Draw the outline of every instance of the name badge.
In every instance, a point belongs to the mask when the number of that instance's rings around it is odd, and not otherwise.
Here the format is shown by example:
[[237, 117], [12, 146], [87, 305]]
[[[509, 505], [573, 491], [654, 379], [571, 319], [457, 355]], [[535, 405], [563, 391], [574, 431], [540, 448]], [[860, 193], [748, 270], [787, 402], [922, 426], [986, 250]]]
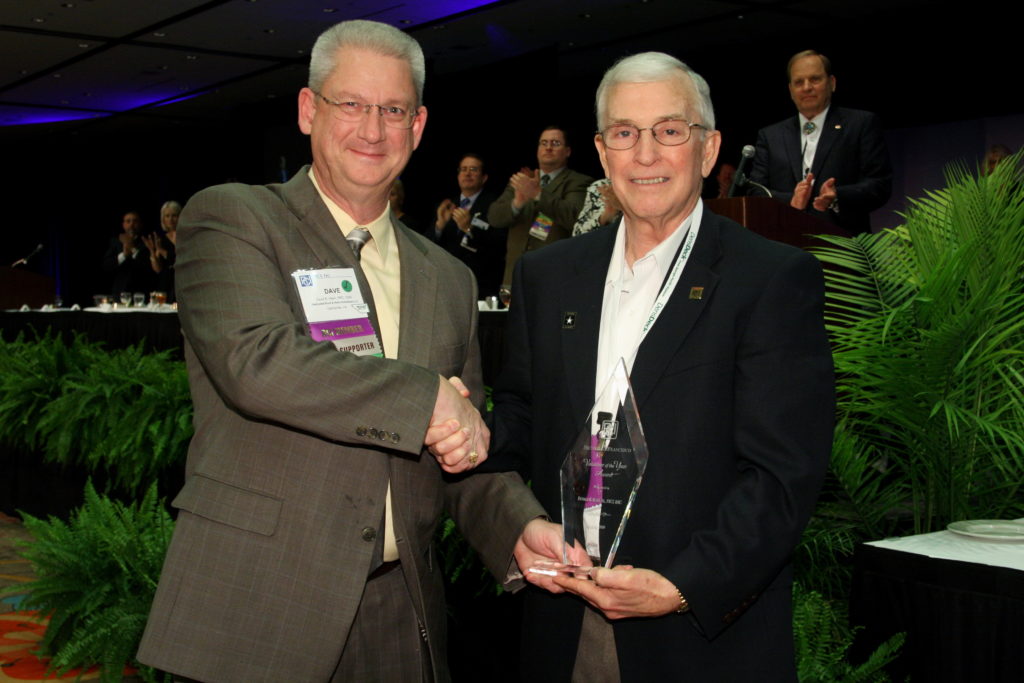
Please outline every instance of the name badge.
[[529, 231], [529, 235], [535, 238], [546, 241], [550, 233], [553, 224], [553, 220], [542, 213], [538, 213]]
[[331, 341], [338, 350], [361, 355], [383, 356], [382, 346], [369, 318], [369, 306], [364, 300], [353, 268], [338, 268], [299, 270], [292, 273], [307, 321], [311, 338], [317, 341]]
[[471, 226], [476, 228], [487, 231], [490, 227], [488, 223], [480, 217], [480, 214], [475, 214], [471, 221]]

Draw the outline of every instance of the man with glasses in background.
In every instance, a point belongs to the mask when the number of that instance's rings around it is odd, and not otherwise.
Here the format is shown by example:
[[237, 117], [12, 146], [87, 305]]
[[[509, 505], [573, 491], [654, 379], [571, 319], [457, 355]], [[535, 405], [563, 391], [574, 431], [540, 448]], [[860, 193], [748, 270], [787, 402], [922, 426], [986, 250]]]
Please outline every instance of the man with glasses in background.
[[[179, 307], [195, 414], [184, 487], [174, 500], [178, 517], [138, 658], [181, 679], [223, 683], [447, 680], [443, 574], [430, 545], [442, 511], [447, 509], [468, 539], [505, 573], [523, 527], [542, 527], [541, 510], [515, 474], [446, 479], [443, 475], [469, 471], [487, 457], [489, 434], [476, 409], [483, 401], [473, 278], [468, 268], [391, 217], [389, 190], [420, 141], [428, 113], [422, 102], [425, 68], [421, 47], [394, 27], [364, 20], [340, 23], [321, 35], [312, 49], [308, 85], [298, 93], [298, 127], [311, 138], [312, 163], [283, 185], [219, 185], [196, 194], [180, 217], [177, 268]], [[498, 501], [514, 511], [498, 525], [481, 513], [481, 505]], [[436, 447], [436, 460], [423, 446]]]
[[574, 223], [583, 205], [587, 188], [593, 179], [566, 167], [571, 150], [565, 130], [557, 126], [548, 126], [540, 134], [537, 150], [538, 169], [523, 168], [512, 176], [507, 187], [499, 199], [492, 204], [488, 213], [488, 222], [496, 228], [508, 230], [504, 277], [501, 283], [510, 284], [514, 266], [522, 254], [571, 236]]
[[[525, 596], [521, 679], [552, 681], [796, 681], [792, 633], [790, 557], [815, 504], [831, 450], [833, 411], [832, 361], [823, 323], [823, 281], [820, 263], [804, 251], [763, 238], [705, 209], [700, 198], [702, 183], [714, 166], [720, 145], [707, 83], [678, 59], [662, 53], [644, 53], [622, 59], [606, 73], [597, 92], [597, 152], [625, 215], [619, 223], [523, 256], [516, 267], [506, 337], [507, 359], [495, 391], [495, 459], [522, 465], [535, 494], [554, 520], [560, 517], [560, 465], [620, 358], [626, 363], [649, 453], [647, 465], [612, 569], [597, 569], [591, 579], [526, 575], [539, 588], [571, 591], [584, 600], [531, 588]], [[530, 560], [521, 552], [520, 568]]]
[[465, 154], [459, 163], [457, 181], [460, 192], [455, 199], [444, 199], [437, 208], [434, 230], [435, 241], [470, 268], [476, 277], [480, 299], [498, 295], [504, 268], [507, 230], [492, 227], [487, 221], [489, 207], [496, 198], [496, 193], [485, 188], [488, 177], [485, 171], [485, 162], [479, 154]]

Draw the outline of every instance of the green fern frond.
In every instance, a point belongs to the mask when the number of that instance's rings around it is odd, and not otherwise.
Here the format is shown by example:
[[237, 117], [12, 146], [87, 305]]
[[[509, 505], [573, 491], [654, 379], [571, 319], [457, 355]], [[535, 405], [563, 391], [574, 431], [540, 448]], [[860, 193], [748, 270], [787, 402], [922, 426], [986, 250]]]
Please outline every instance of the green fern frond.
[[[125, 664], [137, 665], [134, 654], [143, 630], [174, 524], [152, 483], [141, 500], [129, 505], [99, 495], [90, 482], [86, 485], [82, 507], [73, 512], [68, 523], [52, 516], [46, 521], [24, 514], [24, 522], [33, 539], [24, 545], [23, 556], [31, 562], [37, 579], [18, 588], [28, 593], [22, 604], [27, 609], [36, 609], [51, 619], [40, 645], [51, 658], [51, 666], [62, 671], [100, 664], [103, 681], [119, 681]], [[155, 674], [148, 670], [149, 680], [155, 680]]]

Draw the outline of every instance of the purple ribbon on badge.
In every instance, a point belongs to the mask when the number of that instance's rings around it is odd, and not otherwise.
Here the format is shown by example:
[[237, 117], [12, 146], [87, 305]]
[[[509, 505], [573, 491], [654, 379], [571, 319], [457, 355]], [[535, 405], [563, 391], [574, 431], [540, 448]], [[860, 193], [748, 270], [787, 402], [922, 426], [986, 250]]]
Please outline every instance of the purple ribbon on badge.
[[315, 341], [324, 341], [339, 340], [353, 337], [374, 335], [374, 330], [368, 318], [318, 322], [309, 324], [311, 336]]

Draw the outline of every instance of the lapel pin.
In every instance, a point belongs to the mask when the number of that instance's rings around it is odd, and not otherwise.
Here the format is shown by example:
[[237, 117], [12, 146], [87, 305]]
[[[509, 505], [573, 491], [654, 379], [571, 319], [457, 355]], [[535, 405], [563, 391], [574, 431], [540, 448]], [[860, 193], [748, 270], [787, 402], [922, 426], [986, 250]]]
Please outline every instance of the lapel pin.
[[691, 287], [689, 294], [689, 300], [701, 300], [704, 292], [704, 287], [696, 287]]
[[837, 130], [840, 130], [842, 127], [842, 125], [840, 124], [835, 124], [834, 128]]
[[577, 314], [576, 312], [566, 312], [563, 314], [562, 325], [562, 329], [574, 329], [576, 320]]

